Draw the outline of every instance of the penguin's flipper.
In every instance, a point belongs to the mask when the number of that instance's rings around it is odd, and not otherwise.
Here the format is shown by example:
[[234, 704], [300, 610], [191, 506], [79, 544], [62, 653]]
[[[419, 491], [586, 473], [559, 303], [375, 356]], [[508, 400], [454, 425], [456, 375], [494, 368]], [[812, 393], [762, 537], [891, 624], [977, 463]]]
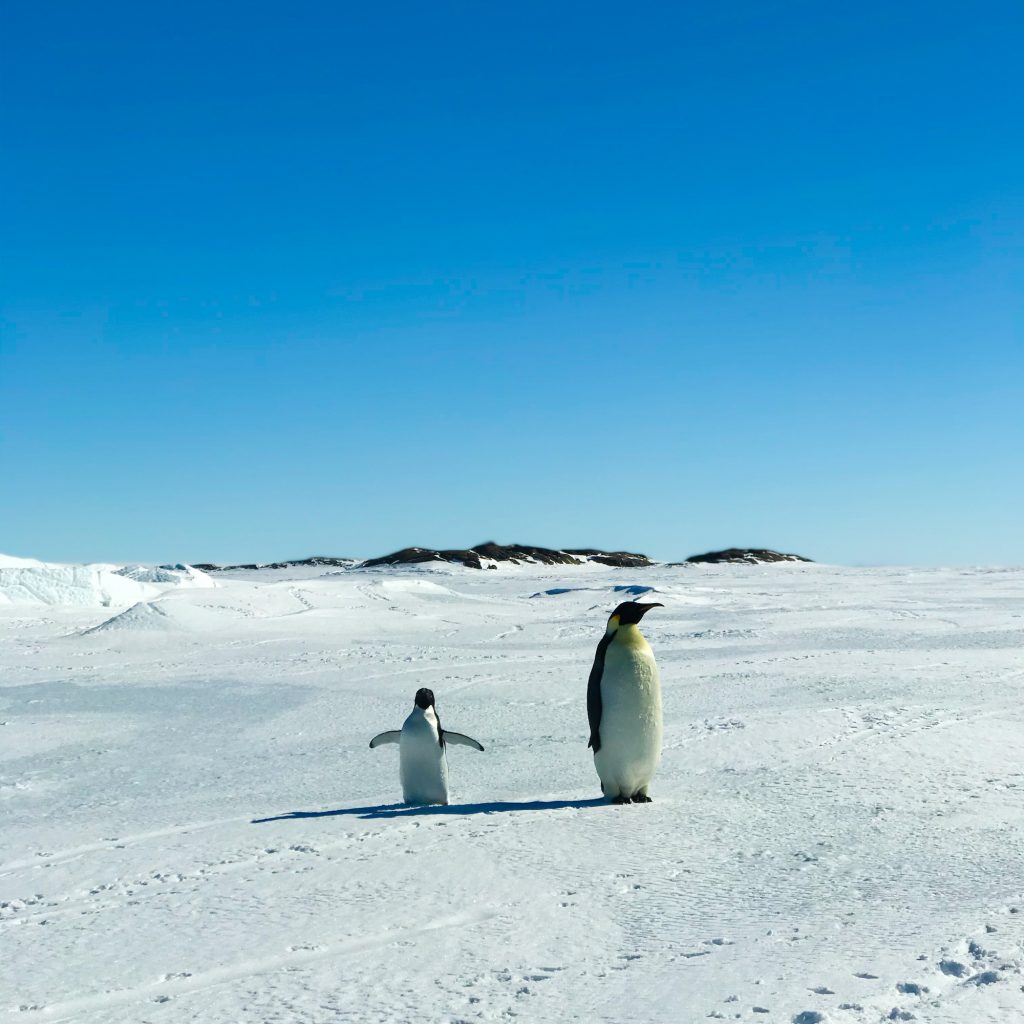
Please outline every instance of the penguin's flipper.
[[387, 744], [399, 744], [401, 736], [401, 730], [391, 730], [379, 734], [371, 740], [369, 745], [371, 749]]
[[482, 752], [485, 748], [476, 740], [463, 734], [444, 730], [443, 735], [443, 739], [445, 743], [467, 746]]
[[597, 648], [594, 663], [588, 680], [587, 707], [590, 730], [590, 738], [587, 747], [592, 747], [595, 754], [600, 750], [601, 743], [600, 736], [600, 725], [602, 714], [601, 679], [603, 675], [605, 659], [607, 648], [614, 636], [614, 632], [604, 635]]

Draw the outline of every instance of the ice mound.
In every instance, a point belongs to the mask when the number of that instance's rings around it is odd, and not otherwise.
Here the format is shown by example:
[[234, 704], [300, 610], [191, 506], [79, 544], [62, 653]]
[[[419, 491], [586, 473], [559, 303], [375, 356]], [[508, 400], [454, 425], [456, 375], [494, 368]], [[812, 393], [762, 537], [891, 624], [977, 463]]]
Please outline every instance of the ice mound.
[[42, 562], [38, 560], [0, 554], [0, 605], [103, 607], [125, 607], [156, 597], [170, 589], [209, 588], [219, 586], [208, 574], [192, 567], [180, 564], [159, 566], [97, 564], [75, 565]]
[[139, 564], [125, 566], [115, 571], [117, 574], [139, 582], [185, 587], [217, 587], [216, 582], [205, 572], [194, 567], [179, 563], [173, 565], [147, 566]]
[[167, 630], [173, 628], [172, 621], [165, 611], [155, 604], [147, 602], [139, 602], [90, 629], [85, 630], [84, 634], [121, 630]]
[[34, 566], [12, 567], [0, 567], [0, 604], [11, 605], [76, 606], [93, 607], [126, 606], [159, 594], [162, 589], [154, 585], [136, 581], [120, 575], [108, 568], [84, 565], [65, 565], [40, 563]]
[[161, 567], [155, 567], [140, 565], [128, 565], [116, 570], [116, 574], [140, 582], [169, 584], [176, 585], [179, 581], [179, 576]]

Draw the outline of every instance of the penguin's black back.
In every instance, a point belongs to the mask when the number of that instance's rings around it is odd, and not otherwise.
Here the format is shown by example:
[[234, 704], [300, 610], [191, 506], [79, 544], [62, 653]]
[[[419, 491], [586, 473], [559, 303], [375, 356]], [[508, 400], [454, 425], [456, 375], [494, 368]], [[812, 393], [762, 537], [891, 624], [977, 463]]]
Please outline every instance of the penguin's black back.
[[590, 738], [587, 746], [593, 748], [595, 755], [599, 750], [601, 745], [600, 736], [600, 725], [602, 714], [601, 681], [603, 675], [606, 653], [608, 647], [616, 633], [612, 632], [606, 634], [598, 644], [592, 669], [588, 680], [587, 707], [590, 730]]

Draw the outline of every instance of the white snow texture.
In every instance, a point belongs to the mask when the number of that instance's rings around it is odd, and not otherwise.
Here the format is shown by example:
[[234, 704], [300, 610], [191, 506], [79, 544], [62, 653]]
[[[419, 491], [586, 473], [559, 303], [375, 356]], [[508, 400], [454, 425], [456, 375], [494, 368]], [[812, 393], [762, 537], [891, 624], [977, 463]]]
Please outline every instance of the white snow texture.
[[[637, 569], [523, 566], [481, 572], [456, 566], [328, 572], [305, 568], [217, 575], [215, 587], [170, 582], [161, 573], [199, 579], [178, 570], [115, 572], [116, 566], [49, 566], [10, 558], [0, 561], [0, 1015], [3, 1024], [538, 1021], [668, 1022], [1010, 1022], [1024, 1019], [1024, 882], [1021, 835], [1024, 818], [1024, 570], [843, 569], [803, 564]], [[664, 751], [648, 805], [611, 806], [602, 800], [587, 740], [586, 681], [608, 613], [621, 599], [662, 601], [641, 624], [659, 662], [664, 703]], [[442, 724], [480, 739], [484, 753], [449, 746], [450, 807], [403, 806], [396, 744], [370, 751], [368, 739], [403, 722], [419, 686], [432, 688]]]

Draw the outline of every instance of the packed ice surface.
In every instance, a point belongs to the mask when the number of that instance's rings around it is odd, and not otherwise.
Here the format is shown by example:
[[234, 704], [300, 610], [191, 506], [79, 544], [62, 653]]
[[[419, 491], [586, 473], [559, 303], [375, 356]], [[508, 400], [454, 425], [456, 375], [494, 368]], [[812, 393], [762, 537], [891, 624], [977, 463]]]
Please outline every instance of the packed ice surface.
[[[1024, 1019], [1024, 571], [862, 570], [789, 564], [625, 570], [585, 567], [422, 568], [325, 573], [309, 568], [217, 575], [215, 589], [120, 582], [153, 589], [114, 605], [7, 602], [0, 615], [0, 1022], [100, 1022], [538, 1021], [1001, 1022]], [[601, 801], [587, 741], [586, 678], [609, 610], [625, 598], [663, 602], [642, 623], [662, 667], [666, 744], [650, 805], [608, 806]], [[452, 806], [414, 810], [401, 806], [396, 746], [367, 749], [373, 734], [400, 726], [420, 685], [433, 689], [443, 725], [479, 738], [487, 750], [449, 749]]]

